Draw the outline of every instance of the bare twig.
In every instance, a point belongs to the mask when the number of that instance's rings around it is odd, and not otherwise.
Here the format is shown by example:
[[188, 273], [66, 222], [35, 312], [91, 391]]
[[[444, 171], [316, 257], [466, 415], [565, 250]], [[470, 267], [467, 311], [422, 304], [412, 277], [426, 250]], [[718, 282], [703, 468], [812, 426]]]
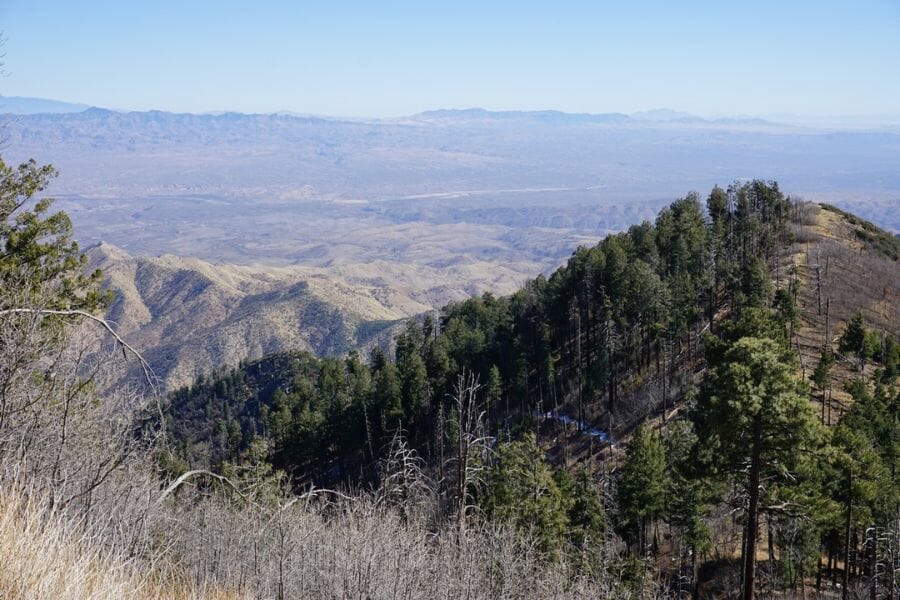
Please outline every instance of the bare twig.
[[99, 324], [109, 332], [123, 349], [130, 352], [138, 359], [148, 383], [156, 394], [157, 391], [155, 381], [158, 380], [152, 370], [148, 362], [144, 359], [142, 355], [123, 339], [112, 327], [105, 319], [96, 316], [86, 311], [74, 309], [48, 309], [26, 308], [9, 308], [0, 310], [0, 317], [9, 314], [31, 314], [46, 315], [69, 316], [81, 316]]
[[122, 349], [123, 353], [129, 352], [137, 358], [154, 399], [159, 419], [159, 427], [164, 437], [165, 427], [165, 420], [160, 399], [160, 391], [157, 385], [158, 379], [147, 360], [133, 347], [124, 340], [106, 320], [83, 310], [73, 309], [55, 309], [35, 308], [13, 307], [15, 308], [0, 309], [0, 317], [9, 314], [22, 314], [68, 316], [79, 316], [98, 324], [108, 332]]

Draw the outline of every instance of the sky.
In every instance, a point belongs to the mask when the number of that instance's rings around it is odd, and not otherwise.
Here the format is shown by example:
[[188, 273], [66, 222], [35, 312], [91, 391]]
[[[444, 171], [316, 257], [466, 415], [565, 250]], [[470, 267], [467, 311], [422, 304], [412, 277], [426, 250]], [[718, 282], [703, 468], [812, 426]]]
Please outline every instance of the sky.
[[656, 1], [456, 1], [448, 2], [343, 1], [119, 0], [0, 0], [0, 28], [5, 38], [0, 95], [50, 98], [111, 108], [135, 110], [279, 112], [390, 118], [432, 109], [478, 107], [496, 110], [554, 109], [570, 112], [627, 112], [667, 107], [705, 116], [793, 114], [804, 115], [897, 115], [900, 111], [900, 0]]

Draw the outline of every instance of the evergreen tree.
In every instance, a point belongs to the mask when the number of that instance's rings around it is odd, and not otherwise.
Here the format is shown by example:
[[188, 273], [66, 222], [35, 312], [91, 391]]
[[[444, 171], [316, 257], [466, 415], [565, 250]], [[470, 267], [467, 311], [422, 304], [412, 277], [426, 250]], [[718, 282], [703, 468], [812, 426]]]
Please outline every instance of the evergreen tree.
[[621, 476], [618, 482], [617, 493], [619, 520], [619, 526], [626, 539], [637, 544], [638, 552], [643, 555], [647, 542], [649, 526], [664, 512], [666, 491], [665, 451], [659, 434], [648, 425], [643, 423], [637, 430], [628, 448]]
[[[503, 387], [499, 368], [495, 365], [491, 365], [484, 390], [485, 400], [485, 409], [487, 413], [488, 422], [489, 424], [493, 413], [500, 408], [501, 399], [503, 391]], [[491, 432], [489, 425], [489, 435]]]
[[376, 412], [376, 416], [380, 421], [378, 430], [380, 435], [396, 429], [403, 426], [404, 413], [402, 401], [402, 388], [396, 364], [388, 360], [380, 350], [376, 348], [372, 353], [371, 363], [373, 387], [373, 405]]
[[867, 355], [867, 349], [866, 342], [867, 332], [862, 314], [858, 312], [847, 324], [839, 340], [839, 351], [845, 353], [852, 353], [856, 354], [860, 362], [860, 368], [863, 369]]
[[565, 496], [561, 491], [551, 468], [545, 461], [534, 435], [529, 433], [520, 440], [502, 444], [498, 447], [495, 463], [488, 473], [486, 491], [482, 504], [489, 518], [508, 522], [536, 536], [545, 552], [554, 553], [560, 549], [566, 537], [569, 511], [572, 505], [572, 499]]
[[696, 454], [699, 441], [690, 420], [683, 419], [676, 421], [670, 425], [663, 440], [666, 460], [666, 481], [664, 518], [679, 534], [679, 538], [689, 555], [692, 583], [696, 586], [698, 575], [699, 555], [706, 553], [711, 546], [711, 532], [704, 519], [722, 484], [713, 478], [707, 478], [698, 465]]
[[830, 386], [830, 371], [835, 361], [833, 353], [826, 347], [822, 351], [817, 365], [810, 377], [811, 380], [820, 393], [820, 399], [822, 406], [822, 422], [825, 422], [826, 391]]
[[110, 295], [99, 290], [102, 274], [99, 270], [87, 273], [87, 257], [81, 253], [77, 243], [71, 239], [72, 222], [65, 212], [50, 212], [53, 202], [50, 198], [35, 199], [56, 175], [56, 170], [50, 165], [39, 166], [33, 159], [15, 168], [8, 166], [0, 159], [0, 286], [4, 292], [0, 297], [0, 309], [13, 307], [28, 308], [38, 304], [40, 309], [93, 311], [104, 307], [111, 299]]
[[405, 332], [397, 337], [396, 358], [397, 369], [401, 388], [403, 412], [411, 430], [410, 435], [413, 442], [419, 442], [419, 429], [425, 426], [424, 419], [430, 392], [427, 369], [423, 358], [424, 346], [424, 339], [422, 330], [416, 321], [411, 321], [407, 326]]
[[590, 571], [600, 566], [606, 526], [606, 513], [600, 492], [587, 469], [581, 468], [574, 477], [561, 468], [554, 471], [554, 478], [563, 496], [570, 499], [567, 515], [568, 519], [568, 530], [567, 537], [572, 557], [583, 570]]
[[744, 552], [743, 599], [753, 598], [755, 586], [755, 558], [760, 508], [760, 486], [762, 478], [766, 477], [769, 487], [788, 481], [800, 471], [803, 461], [818, 449], [822, 436], [799, 383], [795, 378], [791, 357], [784, 347], [770, 338], [740, 338], [726, 350], [722, 359], [704, 385], [696, 408], [692, 414], [699, 439], [704, 441], [704, 457], [712, 475], [729, 476], [738, 484], [747, 500]]

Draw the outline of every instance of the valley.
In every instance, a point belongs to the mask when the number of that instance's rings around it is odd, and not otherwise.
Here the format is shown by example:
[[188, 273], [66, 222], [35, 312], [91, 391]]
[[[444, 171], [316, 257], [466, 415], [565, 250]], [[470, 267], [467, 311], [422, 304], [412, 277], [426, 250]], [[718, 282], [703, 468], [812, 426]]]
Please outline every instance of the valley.
[[900, 185], [895, 167], [900, 151], [900, 132], [891, 127], [860, 129], [804, 127], [749, 119], [706, 120], [683, 115], [668, 121], [616, 114], [583, 115], [552, 112], [433, 111], [398, 119], [340, 119], [271, 114], [178, 114], [163, 112], [118, 112], [95, 108], [63, 114], [4, 115], [0, 121], [7, 162], [40, 156], [61, 172], [51, 191], [72, 218], [84, 246], [106, 241], [136, 256], [178, 255], [236, 264], [324, 266], [381, 259], [407, 264], [443, 265], [450, 261], [513, 264], [525, 278], [555, 268], [580, 244], [589, 244], [653, 215], [672, 199], [672, 190], [705, 189], [764, 172], [800, 198], [832, 202], [896, 231]]
[[800, 197], [829, 200], [897, 230], [900, 187], [893, 164], [900, 153], [900, 133], [888, 127], [878, 130], [809, 128], [757, 120], [706, 120], [682, 114], [581, 115], [552, 112], [433, 111], [398, 119], [364, 120], [231, 113], [200, 115], [159, 112], [119, 112], [75, 106], [70, 113], [8, 114], [1, 119], [6, 159], [41, 156], [60, 170], [49, 191], [72, 219], [82, 247], [91, 248], [92, 265], [103, 268], [119, 296], [109, 316], [149, 362], [168, 388], [184, 385], [202, 373], [283, 350], [305, 349], [329, 356], [388, 340], [390, 324], [481, 293], [508, 294], [539, 273], [549, 274], [581, 246], [592, 246], [606, 235], [655, 216], [671, 199], [671, 190], [730, 183], [746, 172], [773, 173]]
[[[192, 383], [197, 377], [278, 351], [307, 350], [321, 356], [337, 356], [354, 349], [365, 351], [375, 345], [390, 346], [392, 336], [402, 321], [483, 292], [510, 293], [518, 287], [529, 267], [538, 271], [539, 266], [531, 263], [494, 264], [483, 261], [463, 261], [439, 266], [376, 259], [360, 264], [334, 264], [322, 267], [242, 265], [215, 263], [168, 254], [157, 257], [132, 257], [119, 248], [103, 243], [87, 249], [90, 267], [102, 269], [115, 298], [106, 315], [119, 334], [145, 356], [155, 374], [169, 390]], [[134, 364], [132, 370], [105, 385], [121, 384], [140, 375], [140, 365]]]

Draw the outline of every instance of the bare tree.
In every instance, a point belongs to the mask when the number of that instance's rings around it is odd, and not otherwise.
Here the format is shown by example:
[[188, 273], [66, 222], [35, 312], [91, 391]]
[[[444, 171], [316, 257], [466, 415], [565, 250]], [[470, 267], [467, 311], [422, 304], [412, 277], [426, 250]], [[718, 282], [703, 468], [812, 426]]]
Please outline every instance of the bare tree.
[[458, 535], [460, 540], [465, 539], [467, 513], [470, 507], [471, 487], [480, 480], [480, 475], [488, 461], [488, 455], [493, 438], [485, 435], [483, 422], [485, 414], [479, 403], [479, 393], [481, 386], [476, 375], [469, 371], [465, 370], [458, 375], [453, 394], [451, 398], [455, 409], [452, 422], [455, 432], [456, 487], [454, 497]]

